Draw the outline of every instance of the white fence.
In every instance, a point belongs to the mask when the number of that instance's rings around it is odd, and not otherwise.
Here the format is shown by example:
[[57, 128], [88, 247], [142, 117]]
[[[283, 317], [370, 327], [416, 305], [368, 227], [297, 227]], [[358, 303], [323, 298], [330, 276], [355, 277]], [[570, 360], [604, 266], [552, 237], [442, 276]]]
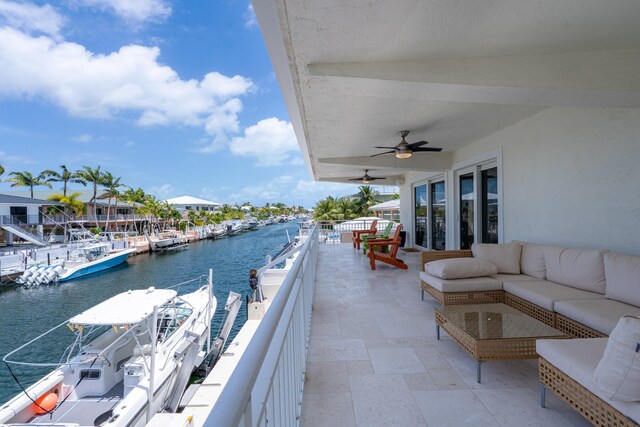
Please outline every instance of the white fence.
[[207, 418], [204, 426], [297, 426], [299, 421], [306, 368], [306, 358], [310, 328], [312, 302], [319, 246], [318, 228], [311, 232], [294, 264], [247, 347], [229, 381], [225, 385]]

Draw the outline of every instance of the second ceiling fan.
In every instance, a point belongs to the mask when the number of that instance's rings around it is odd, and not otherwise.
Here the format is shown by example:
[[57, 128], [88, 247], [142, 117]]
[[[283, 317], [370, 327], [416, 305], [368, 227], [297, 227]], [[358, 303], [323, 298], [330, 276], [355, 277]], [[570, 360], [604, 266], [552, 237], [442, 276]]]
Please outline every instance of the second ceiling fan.
[[400, 143], [394, 147], [378, 146], [374, 148], [387, 149], [391, 150], [369, 156], [374, 157], [389, 154], [394, 154], [398, 158], [403, 159], [411, 157], [414, 152], [438, 152], [442, 151], [442, 148], [436, 147], [422, 147], [429, 143], [426, 141], [420, 141], [409, 144], [404, 138], [411, 132], [407, 130], [397, 132], [402, 139]]
[[387, 178], [385, 177], [373, 177], [368, 174], [369, 169], [365, 169], [365, 173], [362, 177], [356, 178], [350, 178], [349, 181], [353, 181], [360, 182], [364, 184], [368, 184], [372, 181], [377, 180], [382, 180]]

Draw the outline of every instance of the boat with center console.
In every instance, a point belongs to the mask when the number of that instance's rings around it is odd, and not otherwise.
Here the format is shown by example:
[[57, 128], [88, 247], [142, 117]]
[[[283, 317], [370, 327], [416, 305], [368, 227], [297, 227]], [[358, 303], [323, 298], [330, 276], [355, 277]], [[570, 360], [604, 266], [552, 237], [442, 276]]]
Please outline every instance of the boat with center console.
[[84, 245], [76, 247], [68, 252], [68, 258], [57, 264], [45, 266], [33, 266], [26, 269], [23, 274], [16, 279], [17, 283], [29, 286], [33, 286], [53, 282], [63, 282], [93, 274], [116, 266], [125, 262], [131, 254], [135, 253], [135, 248], [128, 248], [111, 250], [109, 243], [88, 243]]
[[[132, 290], [117, 295], [71, 318], [8, 354], [3, 359], [13, 375], [15, 366], [47, 367], [54, 366], [54, 370], [32, 385], [16, 396], [0, 408], [0, 425], [21, 425], [26, 424], [68, 426], [91, 425], [126, 426], [143, 426], [158, 411], [175, 412], [192, 373], [196, 368], [200, 369], [212, 360], [211, 322], [217, 303], [212, 291], [210, 272], [208, 285], [179, 297], [175, 289], [158, 289]], [[57, 363], [28, 362], [13, 359], [23, 354], [35, 358], [34, 344], [39, 341], [58, 337], [66, 327], [72, 332], [71, 343]], [[228, 305], [232, 299], [239, 305], [240, 295], [231, 293]], [[219, 337], [212, 346], [222, 348], [223, 342], [218, 344]], [[182, 284], [204, 279], [201, 277]]]

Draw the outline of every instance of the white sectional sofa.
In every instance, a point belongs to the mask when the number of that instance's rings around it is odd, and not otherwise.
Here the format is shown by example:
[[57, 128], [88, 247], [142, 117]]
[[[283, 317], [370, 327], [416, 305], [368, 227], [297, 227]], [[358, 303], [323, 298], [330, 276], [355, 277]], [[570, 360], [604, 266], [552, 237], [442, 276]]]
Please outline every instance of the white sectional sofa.
[[[427, 292], [443, 304], [462, 304], [496, 302], [503, 302], [528, 314], [575, 337], [603, 337], [609, 335], [619, 319], [625, 315], [640, 316], [640, 257], [618, 254], [604, 250], [569, 248], [518, 242], [506, 244], [474, 244], [471, 250], [439, 251], [425, 251], [421, 253], [421, 270], [420, 274], [422, 297]], [[451, 268], [451, 258], [472, 258], [495, 265], [495, 271], [478, 276], [475, 261], [468, 261], [470, 268]]]

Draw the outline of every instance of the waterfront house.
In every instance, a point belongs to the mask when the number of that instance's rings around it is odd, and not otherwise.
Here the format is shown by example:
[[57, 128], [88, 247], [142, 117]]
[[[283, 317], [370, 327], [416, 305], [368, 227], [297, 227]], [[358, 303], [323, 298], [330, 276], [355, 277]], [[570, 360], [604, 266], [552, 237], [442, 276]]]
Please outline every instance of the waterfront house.
[[[81, 215], [77, 215], [72, 213], [68, 217], [51, 213], [42, 218], [42, 223], [46, 226], [51, 226], [55, 223], [63, 224], [66, 221], [72, 221], [75, 223], [81, 223], [85, 228], [94, 227], [106, 227], [108, 221], [110, 231], [122, 230], [131, 226], [136, 221], [140, 221], [144, 218], [135, 211], [140, 205], [136, 203], [131, 203], [118, 199], [116, 204], [116, 199], [105, 197], [101, 191], [99, 191], [95, 200], [91, 201], [93, 194], [93, 190], [80, 190], [70, 189], [67, 194], [79, 193], [77, 199], [85, 204], [85, 213]], [[34, 190], [34, 197], [44, 200], [48, 204], [54, 205], [57, 204], [45, 200], [59, 191], [51, 190]], [[28, 194], [28, 191], [12, 191], [5, 193], [10, 195], [21, 196]]]
[[181, 212], [192, 210], [199, 211], [213, 211], [221, 207], [222, 204], [190, 196], [185, 195], [165, 200], [165, 202], [172, 206], [176, 209]]
[[399, 221], [400, 219], [399, 213], [400, 209], [400, 199], [393, 199], [388, 201], [376, 204], [369, 207], [369, 211], [373, 212], [374, 216], [384, 219], [394, 221]]
[[[13, 245], [15, 235], [23, 239], [27, 239], [33, 243], [34, 236], [39, 244], [37, 235], [42, 236], [42, 232], [43, 216], [45, 208], [56, 204], [50, 201], [34, 198], [24, 197], [6, 194], [0, 194], [0, 227], [3, 232], [3, 236], [0, 240], [9, 246]], [[27, 228], [32, 228], [37, 228], [35, 237]]]
[[[371, 175], [388, 177], [380, 184], [400, 186], [400, 220], [407, 232], [407, 245], [417, 249], [465, 249], [475, 242], [497, 243], [518, 240], [569, 247], [598, 248], [640, 256], [638, 217], [640, 210], [640, 47], [640, 3], [629, 0], [605, 2], [575, 0], [442, 2], [416, 0], [375, 2], [268, 0], [252, 3], [308, 170], [315, 181], [347, 181], [368, 169]], [[534, 362], [488, 363], [494, 379], [482, 386], [475, 383], [473, 366], [451, 339], [435, 341], [432, 300], [420, 301], [416, 259], [409, 253], [401, 254], [411, 266], [407, 272], [381, 268], [373, 275], [351, 249], [341, 246], [320, 249], [301, 421], [302, 425], [582, 425], [586, 422], [558, 398], [544, 410], [536, 403], [537, 368]], [[413, 152], [401, 144], [406, 129], [406, 143], [429, 141], [421, 146], [442, 148], [441, 152]]]

